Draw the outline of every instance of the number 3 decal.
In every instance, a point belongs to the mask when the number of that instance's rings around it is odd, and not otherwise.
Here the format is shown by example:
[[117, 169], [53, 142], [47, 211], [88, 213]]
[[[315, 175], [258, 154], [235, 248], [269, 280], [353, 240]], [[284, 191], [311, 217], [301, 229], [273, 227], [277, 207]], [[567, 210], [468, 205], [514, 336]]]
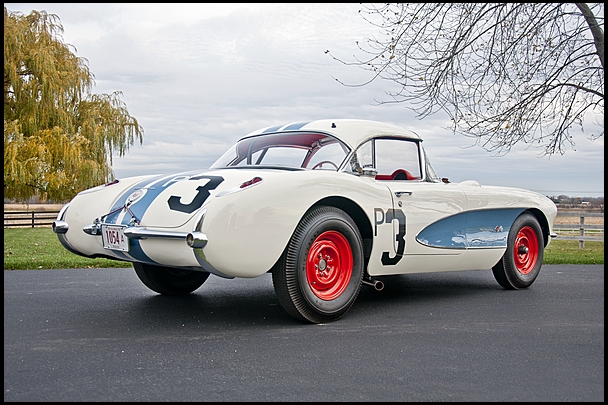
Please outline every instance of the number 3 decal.
[[[384, 223], [391, 223], [395, 218], [398, 222], [398, 231], [395, 236], [397, 243], [396, 255], [394, 257], [390, 257], [390, 252], [383, 252], [382, 254], [381, 261], [383, 265], [396, 265], [401, 259], [405, 249], [406, 219], [405, 215], [401, 209], [388, 209], [385, 216], [383, 209], [376, 208], [374, 209], [375, 217], [375, 233], [377, 236], [377, 226]], [[380, 217], [377, 215], [380, 214]]]
[[171, 196], [168, 200], [168, 204], [171, 210], [179, 211], [190, 214], [202, 206], [210, 194], [209, 191], [215, 189], [224, 179], [218, 176], [197, 176], [189, 179], [190, 180], [196, 180], [206, 178], [210, 180], [205, 185], [197, 187], [197, 194], [189, 204], [181, 204], [181, 196]]

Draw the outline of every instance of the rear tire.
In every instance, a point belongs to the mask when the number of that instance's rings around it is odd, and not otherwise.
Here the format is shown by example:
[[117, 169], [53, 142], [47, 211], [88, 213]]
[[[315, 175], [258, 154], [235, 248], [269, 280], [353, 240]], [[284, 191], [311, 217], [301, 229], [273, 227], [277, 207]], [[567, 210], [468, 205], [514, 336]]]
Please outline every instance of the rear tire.
[[165, 295], [186, 295], [196, 290], [206, 281], [209, 276], [209, 272], [187, 270], [139, 263], [132, 263], [137, 275], [144, 285], [156, 292]]
[[273, 285], [279, 301], [285, 310], [296, 319], [316, 323], [324, 323], [334, 321], [340, 318], [350, 309], [357, 297], [361, 287], [364, 270], [362, 239], [356, 224], [345, 212], [337, 208], [324, 206], [314, 209], [303, 218], [296, 228], [285, 251], [272, 271]]
[[507, 248], [502, 258], [492, 269], [493, 274], [497, 282], [505, 289], [520, 289], [529, 287], [535, 280], [539, 274], [542, 265], [544, 254], [544, 247], [542, 231], [538, 220], [531, 213], [522, 213], [514, 222], [509, 232], [507, 243]]

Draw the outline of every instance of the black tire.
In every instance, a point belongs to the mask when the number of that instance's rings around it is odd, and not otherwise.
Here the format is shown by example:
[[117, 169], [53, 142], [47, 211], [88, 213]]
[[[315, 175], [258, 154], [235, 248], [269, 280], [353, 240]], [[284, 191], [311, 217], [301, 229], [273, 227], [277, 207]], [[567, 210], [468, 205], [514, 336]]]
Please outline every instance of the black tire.
[[515, 220], [508, 234], [507, 248], [502, 258], [492, 269], [495, 279], [503, 288], [512, 290], [526, 288], [530, 286], [539, 275], [543, 260], [544, 252], [544, 246], [542, 230], [538, 221], [532, 214], [524, 212]]
[[132, 263], [137, 275], [144, 285], [156, 292], [165, 295], [186, 295], [196, 290], [206, 281], [209, 276], [209, 272], [186, 270], [176, 268], [166, 267], [137, 263]]
[[272, 272], [273, 285], [279, 301], [283, 308], [296, 319], [315, 323], [324, 323], [334, 321], [342, 317], [354, 303], [360, 291], [364, 270], [364, 261], [361, 235], [354, 221], [343, 211], [337, 208], [324, 206], [314, 209], [306, 215], [297, 226], [283, 254]]

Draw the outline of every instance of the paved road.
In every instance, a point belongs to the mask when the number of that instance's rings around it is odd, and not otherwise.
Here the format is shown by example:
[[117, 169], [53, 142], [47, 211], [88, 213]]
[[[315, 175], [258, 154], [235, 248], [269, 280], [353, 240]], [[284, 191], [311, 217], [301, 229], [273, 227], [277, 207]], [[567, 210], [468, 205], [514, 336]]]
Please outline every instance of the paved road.
[[311, 325], [298, 323], [283, 312], [275, 297], [270, 274], [254, 279], [224, 280], [213, 276], [197, 292], [182, 298], [158, 296], [143, 286], [131, 269], [76, 269], [4, 272], [4, 401], [546, 401], [604, 401], [604, 266], [545, 265], [534, 285], [527, 290], [507, 291], [500, 288], [489, 271], [383, 277], [386, 287], [381, 293], [365, 286], [351, 311], [342, 319], [331, 324]]

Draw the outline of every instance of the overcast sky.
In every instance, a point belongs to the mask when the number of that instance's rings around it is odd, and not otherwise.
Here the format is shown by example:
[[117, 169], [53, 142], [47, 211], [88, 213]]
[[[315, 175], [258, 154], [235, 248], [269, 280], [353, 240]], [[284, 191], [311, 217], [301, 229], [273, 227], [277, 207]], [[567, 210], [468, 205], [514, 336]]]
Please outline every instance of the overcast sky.
[[59, 17], [64, 28], [63, 41], [76, 47], [76, 55], [87, 59], [95, 79], [94, 94], [121, 91], [129, 112], [144, 128], [144, 142], [131, 147], [124, 157], [114, 157], [113, 168], [117, 178], [144, 174], [169, 173], [209, 167], [237, 138], [259, 128], [291, 122], [331, 118], [358, 118], [388, 122], [417, 132], [424, 140], [423, 144], [437, 173], [455, 182], [474, 179], [483, 184], [526, 188], [549, 196], [596, 197], [604, 195], [604, 140], [589, 141], [586, 133], [573, 132], [577, 150], [568, 149], [564, 156], [539, 157], [542, 150], [518, 146], [504, 157], [497, 157], [472, 144], [472, 139], [450, 133], [446, 116], [438, 115], [419, 119], [402, 104], [378, 104], [373, 100], [384, 99], [385, 91], [391, 90], [391, 82], [381, 81], [362, 87], [348, 87], [338, 83], [335, 78], [348, 83], [360, 83], [370, 78], [368, 72], [336, 62], [324, 51], [328, 49], [336, 56], [350, 61], [357, 52], [355, 42], [378, 32], [358, 14], [359, 3], [335, 4], [234, 4], [200, 4], [4, 3], [7, 10], [27, 14], [32, 10], [44, 10]]

